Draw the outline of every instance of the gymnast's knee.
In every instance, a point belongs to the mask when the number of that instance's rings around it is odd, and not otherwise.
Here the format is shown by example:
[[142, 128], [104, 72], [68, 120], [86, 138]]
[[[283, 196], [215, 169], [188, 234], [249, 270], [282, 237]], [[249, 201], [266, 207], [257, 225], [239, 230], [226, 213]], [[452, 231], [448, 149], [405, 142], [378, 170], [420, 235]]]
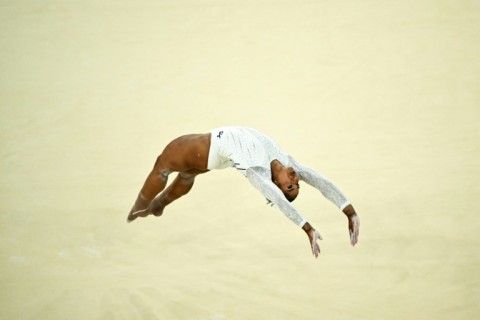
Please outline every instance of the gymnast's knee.
[[165, 165], [163, 157], [162, 159], [162, 154], [160, 154], [157, 158], [154, 166], [153, 171], [160, 179], [165, 180], [167, 179], [169, 174], [172, 172], [167, 165]]
[[171, 172], [169, 169], [161, 169], [156, 173], [158, 173], [158, 177], [163, 180], [166, 180]]
[[178, 175], [181, 180], [185, 183], [193, 183], [196, 175], [190, 173], [184, 172], [180, 172]]

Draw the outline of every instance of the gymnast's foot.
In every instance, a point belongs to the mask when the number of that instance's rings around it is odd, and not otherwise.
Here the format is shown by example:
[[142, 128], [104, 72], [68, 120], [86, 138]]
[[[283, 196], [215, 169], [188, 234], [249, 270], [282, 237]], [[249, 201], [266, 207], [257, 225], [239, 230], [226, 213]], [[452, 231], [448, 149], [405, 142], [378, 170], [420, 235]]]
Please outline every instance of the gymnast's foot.
[[129, 223], [133, 221], [139, 217], [143, 217], [142, 218], [146, 217], [150, 215], [153, 215], [157, 217], [161, 216], [163, 213], [163, 209], [165, 208], [157, 208], [153, 209], [149, 207], [148, 208], [140, 210], [134, 212], [130, 212], [127, 218], [127, 222]]

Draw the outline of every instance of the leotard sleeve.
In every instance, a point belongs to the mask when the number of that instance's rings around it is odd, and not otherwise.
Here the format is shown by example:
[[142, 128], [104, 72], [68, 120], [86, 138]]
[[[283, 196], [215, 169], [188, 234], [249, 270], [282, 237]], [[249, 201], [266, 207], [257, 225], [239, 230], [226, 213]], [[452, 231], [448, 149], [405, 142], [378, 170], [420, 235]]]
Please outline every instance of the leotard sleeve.
[[296, 224], [301, 227], [306, 223], [306, 220], [286, 198], [279, 188], [271, 181], [271, 175], [270, 171], [265, 168], [261, 167], [251, 167], [246, 170], [246, 176], [250, 183], [264, 195], [268, 200], [279, 208], [290, 220]]
[[350, 202], [338, 187], [332, 182], [318, 173], [314, 170], [308, 167], [302, 165], [289, 156], [289, 159], [292, 166], [296, 171], [299, 176], [300, 180], [302, 180], [314, 187], [322, 193], [322, 195], [333, 203], [341, 210], [342, 210], [351, 203]]

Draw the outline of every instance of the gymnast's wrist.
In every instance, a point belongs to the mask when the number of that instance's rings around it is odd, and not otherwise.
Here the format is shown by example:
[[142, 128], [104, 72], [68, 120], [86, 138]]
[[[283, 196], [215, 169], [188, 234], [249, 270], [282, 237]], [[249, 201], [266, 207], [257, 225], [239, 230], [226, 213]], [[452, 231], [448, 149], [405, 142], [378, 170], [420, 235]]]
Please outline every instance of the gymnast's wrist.
[[313, 228], [307, 221], [303, 226], [302, 229], [308, 234], [312, 229], [313, 231]]
[[355, 215], [356, 215], [356, 211], [355, 210], [351, 204], [349, 204], [342, 210], [345, 215], [349, 218]]

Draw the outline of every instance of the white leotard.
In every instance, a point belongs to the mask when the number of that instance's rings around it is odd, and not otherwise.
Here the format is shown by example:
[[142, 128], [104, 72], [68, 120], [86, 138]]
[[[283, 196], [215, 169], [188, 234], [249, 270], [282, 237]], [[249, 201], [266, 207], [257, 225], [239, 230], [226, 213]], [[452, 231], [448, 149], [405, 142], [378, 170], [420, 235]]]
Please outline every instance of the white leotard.
[[277, 206], [288, 218], [301, 227], [306, 223], [305, 219], [285, 197], [281, 191], [271, 180], [271, 162], [276, 159], [283, 165], [293, 167], [299, 176], [299, 179], [315, 187], [327, 198], [342, 210], [350, 203], [340, 190], [331, 182], [313, 170], [300, 164], [287, 154], [269, 137], [255, 129], [246, 127], [224, 127], [211, 130], [211, 143], [208, 160], [208, 170], [233, 167], [246, 176], [252, 185], [256, 188], [272, 203]]
[[225, 127], [212, 130], [211, 143], [208, 161], [208, 170], [221, 169], [229, 167], [234, 167], [245, 175], [248, 168], [257, 166], [261, 167], [270, 168], [270, 162], [276, 159], [285, 166], [289, 165], [288, 155], [282, 151], [272, 139], [264, 134], [253, 128], [245, 127]]

